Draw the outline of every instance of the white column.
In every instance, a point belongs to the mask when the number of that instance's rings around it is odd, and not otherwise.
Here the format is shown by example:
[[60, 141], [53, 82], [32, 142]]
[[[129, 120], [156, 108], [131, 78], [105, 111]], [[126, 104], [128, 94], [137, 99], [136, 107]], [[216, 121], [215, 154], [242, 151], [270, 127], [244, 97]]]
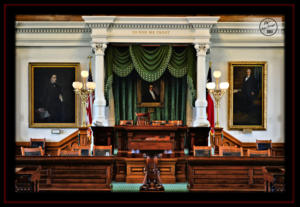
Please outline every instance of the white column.
[[206, 81], [207, 81], [205, 69], [206, 63], [206, 53], [210, 45], [206, 44], [202, 44], [196, 43], [194, 46], [196, 50], [197, 54], [197, 98], [195, 104], [196, 116], [194, 120], [193, 126], [209, 126], [209, 123], [207, 119], [206, 109], [207, 105], [206, 96]]
[[96, 84], [95, 95], [95, 100], [93, 106], [93, 125], [100, 125], [105, 126], [108, 124], [105, 116], [105, 112], [106, 102], [104, 94], [104, 80], [105, 75], [104, 64], [104, 52], [107, 46], [105, 43], [92, 43], [92, 47], [95, 54], [95, 80]]

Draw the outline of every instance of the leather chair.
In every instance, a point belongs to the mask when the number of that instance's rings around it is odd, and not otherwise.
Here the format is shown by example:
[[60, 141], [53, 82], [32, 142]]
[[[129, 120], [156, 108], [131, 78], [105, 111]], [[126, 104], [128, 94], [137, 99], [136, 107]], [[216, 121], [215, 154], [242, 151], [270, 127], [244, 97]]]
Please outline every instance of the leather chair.
[[211, 146], [195, 146], [194, 144], [193, 149], [193, 156], [200, 157], [210, 157], [211, 155]]
[[58, 156], [81, 156], [79, 154], [80, 150], [72, 151], [68, 150], [64, 150], [58, 149], [57, 157]]
[[112, 156], [112, 145], [104, 146], [95, 146], [94, 144], [93, 149], [93, 156]]
[[237, 146], [220, 146], [219, 149], [219, 155], [222, 156], [243, 156], [243, 148], [241, 147], [238, 148]]
[[256, 140], [256, 149], [259, 150], [266, 150], [271, 149], [272, 151], [272, 140]]
[[247, 152], [248, 157], [270, 157], [271, 155], [271, 149], [263, 150], [256, 150], [248, 149]]
[[133, 124], [133, 120], [120, 120], [120, 125], [123, 126], [132, 126]]
[[45, 138], [40, 139], [34, 138], [30, 138], [30, 146], [31, 148], [35, 148], [41, 146], [43, 150], [45, 150], [46, 140]]

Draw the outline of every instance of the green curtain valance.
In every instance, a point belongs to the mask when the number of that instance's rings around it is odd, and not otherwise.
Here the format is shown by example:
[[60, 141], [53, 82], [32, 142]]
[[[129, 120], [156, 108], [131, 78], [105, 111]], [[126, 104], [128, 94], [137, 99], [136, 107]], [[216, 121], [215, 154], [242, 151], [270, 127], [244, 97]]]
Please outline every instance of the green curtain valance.
[[192, 103], [194, 103], [196, 94], [195, 87], [195, 65], [196, 57], [193, 49], [190, 45], [183, 50], [178, 52], [170, 45], [164, 45], [151, 49], [137, 45], [131, 45], [128, 47], [119, 47], [109, 46], [107, 50], [105, 61], [106, 76], [105, 83], [105, 96], [108, 101], [108, 93], [112, 85], [113, 79], [113, 73], [120, 77], [127, 77], [135, 69], [142, 79], [149, 82], [153, 82], [159, 79], [164, 73], [167, 68], [173, 77], [180, 78], [187, 74], [187, 80], [188, 86], [192, 99]]

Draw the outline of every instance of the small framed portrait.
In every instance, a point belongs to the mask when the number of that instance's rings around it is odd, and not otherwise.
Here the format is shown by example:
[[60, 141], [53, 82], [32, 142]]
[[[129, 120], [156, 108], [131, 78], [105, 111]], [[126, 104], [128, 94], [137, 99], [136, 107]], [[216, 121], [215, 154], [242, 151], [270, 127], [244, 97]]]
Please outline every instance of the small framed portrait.
[[151, 83], [143, 80], [142, 79], [138, 79], [137, 84], [137, 95], [138, 107], [163, 107], [164, 105], [164, 83], [163, 79], [161, 79]]
[[228, 103], [228, 129], [247, 129], [262, 130], [266, 130], [267, 125], [266, 121], [267, 115], [266, 115], [267, 79], [267, 62], [229, 62], [229, 82], [230, 82]]
[[80, 63], [29, 63], [29, 128], [76, 128], [78, 123], [77, 111], [78, 113], [78, 101], [73, 90], [72, 83], [77, 80]]

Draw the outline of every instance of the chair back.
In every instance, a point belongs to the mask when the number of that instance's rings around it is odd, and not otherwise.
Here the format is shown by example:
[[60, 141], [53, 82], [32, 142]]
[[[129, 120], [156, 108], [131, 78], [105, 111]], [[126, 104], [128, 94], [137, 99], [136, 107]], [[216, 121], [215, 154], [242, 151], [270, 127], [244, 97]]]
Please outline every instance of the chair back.
[[195, 146], [194, 144], [193, 149], [193, 156], [200, 157], [210, 157], [211, 155], [211, 146]]
[[75, 148], [74, 149], [74, 150], [79, 151], [78, 154], [80, 156], [90, 156], [91, 152], [90, 154], [90, 146], [79, 146]]
[[219, 155], [222, 156], [243, 156], [243, 148], [241, 147], [238, 148], [237, 146], [219, 146]]
[[182, 126], [183, 125], [183, 121], [181, 120], [169, 120], [168, 123], [170, 125], [178, 126]]
[[270, 157], [271, 155], [271, 149], [263, 150], [256, 150], [248, 149], [247, 152], [248, 157]]
[[120, 120], [120, 123], [118, 123], [122, 126], [132, 126], [133, 124], [133, 120]]
[[93, 156], [112, 156], [112, 145], [104, 146], [95, 146], [94, 144], [93, 151]]
[[167, 124], [166, 123], [166, 121], [164, 120], [153, 120], [152, 122], [152, 126], [159, 126]]
[[272, 140], [256, 140], [256, 149], [259, 150], [263, 150], [272, 149]]
[[61, 156], [79, 156], [79, 154], [80, 150], [73, 151], [69, 150], [64, 150], [58, 149], [58, 154], [56, 155]]
[[30, 147], [32, 148], [36, 148], [40, 146], [41, 146], [44, 151], [45, 149], [46, 139], [44, 138], [40, 139], [34, 138], [30, 138]]
[[21, 147], [21, 155], [24, 156], [44, 156], [44, 151], [40, 145], [39, 147], [33, 148], [27, 148]]

